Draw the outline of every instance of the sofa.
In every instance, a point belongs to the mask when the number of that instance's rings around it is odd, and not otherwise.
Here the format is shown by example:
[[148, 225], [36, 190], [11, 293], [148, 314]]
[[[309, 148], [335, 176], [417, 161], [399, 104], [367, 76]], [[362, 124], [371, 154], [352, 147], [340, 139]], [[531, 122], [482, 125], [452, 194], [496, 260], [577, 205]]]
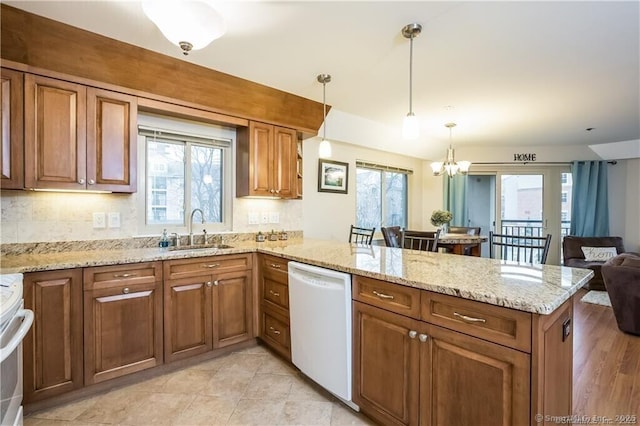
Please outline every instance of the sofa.
[[582, 247], [615, 247], [617, 256], [625, 251], [622, 237], [611, 236], [603, 237], [587, 237], [565, 236], [562, 243], [563, 249], [563, 265], [569, 267], [584, 268], [593, 270], [594, 276], [585, 287], [591, 290], [605, 290], [603, 279], [601, 273], [601, 268], [605, 261], [592, 261], [586, 260]]
[[640, 257], [632, 253], [623, 253], [607, 261], [602, 265], [601, 270], [605, 286], [610, 298], [612, 307], [619, 329], [624, 332], [636, 335], [640, 335]]

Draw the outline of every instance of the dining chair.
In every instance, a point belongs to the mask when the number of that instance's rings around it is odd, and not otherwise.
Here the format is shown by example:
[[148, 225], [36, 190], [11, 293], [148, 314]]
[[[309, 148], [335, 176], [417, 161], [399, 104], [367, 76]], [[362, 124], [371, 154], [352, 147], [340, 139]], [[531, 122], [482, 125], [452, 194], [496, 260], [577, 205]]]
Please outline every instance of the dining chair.
[[448, 232], [448, 233], [453, 234], [479, 235], [481, 231], [481, 227], [449, 227]]
[[391, 247], [402, 248], [402, 230], [400, 226], [393, 226], [389, 227], [380, 227], [384, 238], [385, 244], [387, 247]]
[[552, 235], [540, 236], [513, 235], [507, 234], [498, 234], [491, 231], [489, 237], [490, 258], [519, 261], [533, 263], [545, 264], [547, 259], [549, 249]]
[[370, 245], [372, 244], [372, 242], [375, 230], [375, 227], [371, 228], [366, 228], [358, 227], [351, 225], [349, 237], [349, 242], [360, 243]]
[[406, 230], [402, 232], [402, 247], [408, 249], [437, 252], [438, 242], [440, 235], [440, 230], [434, 231], [416, 231]]

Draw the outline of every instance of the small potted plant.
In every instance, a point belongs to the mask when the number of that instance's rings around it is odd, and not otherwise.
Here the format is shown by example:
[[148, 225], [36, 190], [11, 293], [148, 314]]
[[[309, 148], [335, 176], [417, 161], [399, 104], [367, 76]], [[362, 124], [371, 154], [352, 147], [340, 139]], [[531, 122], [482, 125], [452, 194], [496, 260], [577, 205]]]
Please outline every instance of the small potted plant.
[[453, 217], [451, 212], [444, 210], [434, 210], [430, 220], [431, 224], [435, 226], [441, 230], [441, 234], [445, 234], [447, 231], [448, 225], [452, 218]]

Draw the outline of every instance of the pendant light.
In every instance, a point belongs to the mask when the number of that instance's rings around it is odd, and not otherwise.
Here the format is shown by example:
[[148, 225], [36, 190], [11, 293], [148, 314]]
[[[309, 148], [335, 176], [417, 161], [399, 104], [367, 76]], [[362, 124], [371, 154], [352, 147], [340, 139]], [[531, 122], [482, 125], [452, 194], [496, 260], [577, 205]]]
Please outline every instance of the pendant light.
[[409, 111], [404, 120], [403, 127], [403, 138], [409, 140], [416, 140], [419, 136], [419, 122], [412, 109], [412, 81], [413, 45], [413, 41], [421, 32], [422, 26], [416, 22], [405, 26], [402, 30], [402, 35], [410, 40], [409, 78]]
[[168, 0], [164, 1], [152, 0], [142, 1], [142, 9], [145, 14], [160, 30], [167, 39], [182, 49], [184, 55], [188, 55], [190, 51], [204, 48], [214, 40], [222, 36], [226, 30], [225, 22], [221, 15], [207, 3], [203, 1], [184, 1]]
[[464, 175], [468, 173], [471, 163], [468, 161], [455, 161], [455, 155], [454, 150], [452, 147], [452, 128], [457, 125], [454, 123], [446, 123], [445, 125], [449, 130], [449, 139], [450, 143], [448, 148], [445, 162], [433, 162], [431, 166], [434, 176], [438, 176], [446, 174], [450, 177], [454, 177], [458, 172]]
[[331, 81], [331, 76], [328, 74], [319, 74], [317, 77], [317, 81], [323, 84], [323, 115], [324, 119], [323, 124], [323, 138], [319, 146], [319, 158], [323, 159], [330, 158], [332, 154], [332, 150], [330, 142], [327, 140], [326, 135], [327, 122], [326, 117], [326, 84]]

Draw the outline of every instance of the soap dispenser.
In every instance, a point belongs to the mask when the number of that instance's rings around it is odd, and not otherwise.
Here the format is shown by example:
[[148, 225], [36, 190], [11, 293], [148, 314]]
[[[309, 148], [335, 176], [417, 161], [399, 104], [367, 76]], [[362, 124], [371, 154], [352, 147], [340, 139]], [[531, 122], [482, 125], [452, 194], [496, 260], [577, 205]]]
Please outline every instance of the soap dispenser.
[[169, 245], [169, 240], [166, 229], [164, 229], [162, 233], [161, 239], [159, 245], [162, 248], [167, 248]]

